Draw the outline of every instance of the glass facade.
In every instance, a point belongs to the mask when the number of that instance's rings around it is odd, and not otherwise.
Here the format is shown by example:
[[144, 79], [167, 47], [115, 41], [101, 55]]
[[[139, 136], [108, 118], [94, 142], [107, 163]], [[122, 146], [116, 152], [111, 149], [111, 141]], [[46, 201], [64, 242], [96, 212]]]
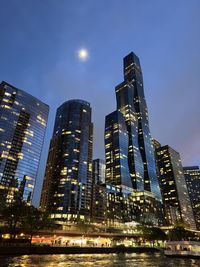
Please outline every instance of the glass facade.
[[93, 160], [93, 183], [98, 184], [104, 184], [105, 182], [105, 161], [101, 159], [97, 159]]
[[25, 201], [29, 204], [31, 204], [41, 154], [46, 127], [48, 117], [49, 109], [48, 105], [45, 104], [29, 94], [5, 82], [1, 82], [0, 87], [0, 201], [1, 205], [8, 204], [18, 199], [21, 199]]
[[123, 119], [125, 122], [125, 130], [128, 136], [128, 144], [125, 145], [128, 147], [127, 155], [128, 163], [128, 167], [131, 178], [133, 188], [139, 191], [144, 191], [144, 167], [141, 155], [139, 148], [138, 137], [138, 122], [137, 117], [134, 106], [134, 89], [133, 85], [126, 83], [128, 82], [124, 82], [116, 87], [117, 107], [119, 111], [123, 114]]
[[184, 167], [183, 169], [186, 182], [190, 199], [196, 223], [197, 229], [200, 230], [200, 170], [198, 166], [192, 166], [188, 167]]
[[[139, 59], [132, 51], [131, 53], [126, 56], [123, 61], [124, 65], [124, 81], [126, 85], [130, 88], [128, 92], [123, 92], [124, 89], [118, 93], [116, 89], [117, 101], [117, 108], [120, 110], [124, 108], [128, 105], [129, 108], [133, 110], [135, 115], [135, 119], [137, 123], [136, 131], [131, 133], [131, 135], [136, 136], [138, 141], [138, 146], [136, 141], [134, 144], [134, 148], [137, 153], [137, 160], [135, 164], [135, 169], [138, 165], [138, 172], [136, 168], [136, 175], [137, 172], [142, 174], [141, 161], [139, 158], [139, 153], [142, 160], [144, 172], [143, 177], [144, 189], [153, 193], [158, 200], [161, 200], [160, 190], [156, 173], [155, 160], [153, 146], [149, 126], [148, 111], [146, 102], [144, 94], [143, 81], [143, 77]], [[130, 131], [128, 128], [129, 134], [130, 136]], [[126, 99], [126, 101], [123, 100]]]
[[92, 187], [91, 216], [91, 220], [97, 222], [102, 222], [102, 223], [106, 221], [106, 195], [105, 176], [105, 161], [101, 159], [97, 159], [93, 160], [93, 172]]
[[128, 160], [128, 136], [125, 122], [122, 113], [119, 111], [115, 111], [110, 114], [106, 116], [105, 127], [105, 143], [106, 165], [106, 183], [120, 187], [127, 187], [132, 188], [132, 184], [130, 175], [129, 171]]
[[107, 211], [107, 207], [106, 188], [105, 184], [100, 184], [98, 183], [94, 184], [93, 182], [92, 188], [92, 192], [91, 211], [91, 221], [104, 223], [106, 221], [107, 215], [106, 217]]
[[134, 221], [135, 217], [133, 210], [133, 203], [130, 198], [130, 196], [133, 191], [133, 189], [127, 187], [127, 188], [115, 186], [107, 184], [106, 184], [107, 204], [107, 212], [106, 216], [108, 225], [114, 225], [117, 223], [122, 223]]
[[42, 210], [47, 210], [52, 214], [52, 218], [63, 221], [70, 220], [84, 220], [89, 217], [91, 201], [92, 183], [92, 159], [93, 137], [93, 125], [91, 121], [91, 108], [88, 102], [81, 100], [70, 100], [61, 105], [57, 110], [54, 128], [53, 136], [51, 140], [48, 157], [40, 205]]
[[142, 71], [141, 70], [139, 58], [132, 52], [124, 58], [124, 81], [115, 88], [117, 103], [117, 110], [106, 116], [105, 129], [105, 142], [106, 164], [106, 180], [109, 184], [118, 185], [124, 185], [133, 189], [141, 192], [145, 190], [153, 193], [158, 202], [162, 200], [158, 181], [156, 171], [154, 151], [149, 127], [148, 116], [148, 112], [146, 102], [144, 95]]
[[162, 147], [155, 149], [157, 166], [159, 176], [159, 180], [163, 201], [166, 217], [167, 222], [172, 225], [176, 222], [182, 219], [185, 224], [193, 229], [197, 228], [196, 226], [190, 200], [186, 184], [181, 161], [179, 153], [175, 151], [175, 150], [168, 146], [160, 146]]
[[140, 191], [136, 191], [129, 195], [129, 201], [132, 205], [132, 208], [136, 217], [133, 219], [140, 223], [154, 225], [159, 225], [159, 226], [163, 225], [164, 219], [164, 213], [162, 204], [160, 201], [156, 200], [154, 194], [148, 191], [138, 192]]

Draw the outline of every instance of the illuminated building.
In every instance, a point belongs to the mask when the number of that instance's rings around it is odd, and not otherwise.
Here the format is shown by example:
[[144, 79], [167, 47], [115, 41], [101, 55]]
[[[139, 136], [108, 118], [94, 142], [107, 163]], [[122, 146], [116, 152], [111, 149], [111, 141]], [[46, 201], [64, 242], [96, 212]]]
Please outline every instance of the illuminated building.
[[106, 183], [109, 184], [120, 187], [127, 187], [132, 188], [132, 184], [130, 175], [129, 171], [128, 160], [128, 135], [125, 122], [122, 113], [118, 111], [115, 111], [110, 114], [106, 116], [105, 127], [105, 143], [106, 165]]
[[105, 184], [97, 183], [93, 183], [92, 188], [92, 192], [91, 211], [91, 220], [95, 222], [100, 222], [102, 223], [106, 221], [107, 217], [107, 201], [106, 188]]
[[134, 220], [135, 216], [133, 212], [133, 208], [132, 204], [133, 204], [130, 199], [130, 196], [133, 191], [133, 189], [127, 188], [121, 188], [117, 186], [106, 184], [107, 202], [107, 213], [106, 217], [107, 221], [107, 224], [113, 225], [116, 223], [121, 223], [130, 222]]
[[104, 184], [105, 182], [105, 161], [101, 159], [97, 159], [93, 160], [93, 182], [96, 184]]
[[5, 82], [1, 82], [0, 87], [0, 205], [8, 204], [18, 199], [24, 200], [29, 204], [31, 204], [34, 190], [43, 143], [49, 110], [49, 106], [27, 93]]
[[51, 217], [59, 221], [74, 220], [86, 220], [90, 217], [90, 212], [92, 185], [92, 167], [93, 127], [91, 120], [91, 108], [88, 102], [81, 100], [70, 100], [61, 105], [57, 110], [53, 134], [50, 145], [46, 169], [40, 205], [42, 210], [45, 210], [51, 212]]
[[[106, 117], [105, 135], [106, 157], [106, 178], [109, 183], [112, 178], [112, 183], [116, 184], [115, 180], [120, 180], [113, 174], [115, 177], [113, 180], [109, 167], [111, 161], [111, 157], [115, 158], [115, 154], [120, 152], [116, 151], [115, 144], [112, 144], [112, 140], [108, 140], [116, 130], [113, 124], [113, 130], [109, 124], [108, 118], [115, 116], [115, 123], [119, 125], [118, 128], [122, 127], [124, 129], [120, 129], [120, 135], [124, 136], [123, 147], [124, 153], [119, 157], [128, 163], [128, 167], [126, 166], [122, 169], [128, 173], [127, 180], [131, 179], [131, 186], [129, 181], [127, 185], [138, 191], [142, 191], [145, 190], [153, 193], [158, 200], [161, 200], [160, 191], [156, 173], [154, 153], [148, 120], [148, 112], [144, 94], [142, 73], [140, 65], [139, 58], [132, 52], [124, 58], [124, 81], [115, 88], [117, 103], [117, 110]], [[118, 142], [119, 148], [122, 144]], [[110, 120], [112, 125], [113, 122]]]
[[190, 199], [193, 210], [195, 221], [196, 221], [197, 229], [200, 230], [200, 170], [198, 166], [193, 166], [189, 167], [184, 167], [183, 169], [186, 182]]
[[[153, 147], [154, 147], [154, 151], [157, 149], [161, 147], [161, 143], [155, 139], [152, 139]], [[155, 157], [156, 159], [156, 154]]]
[[156, 149], [156, 159], [159, 176], [159, 180], [163, 201], [165, 212], [166, 219], [168, 223], [172, 225], [176, 222], [182, 220], [185, 224], [193, 229], [197, 228], [196, 227], [192, 209], [189, 197], [184, 175], [181, 161], [179, 153], [170, 147], [166, 145]]
[[[124, 81], [115, 88], [117, 103], [117, 110], [106, 116], [105, 123], [105, 144], [106, 166], [106, 183], [120, 188], [122, 196], [127, 195], [127, 192], [130, 194], [134, 191], [141, 192], [151, 192], [156, 200], [161, 202], [161, 195], [158, 181], [156, 173], [156, 169], [154, 151], [149, 127], [147, 106], [144, 94], [142, 73], [140, 65], [139, 58], [132, 52], [124, 58]], [[123, 189], [126, 193], [123, 193]]]
[[[161, 143], [159, 142], [155, 139], [153, 139], [152, 142], [153, 142], [154, 152], [155, 160], [157, 158], [156, 149], [159, 149], [161, 147]], [[156, 162], [156, 172], [158, 178], [159, 176], [159, 172], [158, 167]]]
[[154, 194], [148, 191], [139, 192], [136, 191], [129, 195], [129, 202], [130, 202], [132, 206], [133, 214], [135, 214], [134, 220], [145, 224], [156, 225], [160, 226], [164, 225], [164, 214], [163, 207], [162, 203], [155, 198]]
[[93, 170], [92, 189], [91, 208], [91, 220], [97, 222], [105, 222], [106, 220], [106, 196], [105, 177], [105, 161], [101, 159], [96, 159], [94, 160], [93, 161]]
[[141, 185], [143, 181], [144, 190], [152, 192], [158, 200], [161, 200], [160, 190], [158, 182], [156, 173], [154, 153], [153, 149], [152, 140], [149, 127], [148, 112], [145, 98], [144, 93], [142, 72], [139, 59], [132, 51], [131, 53], [126, 56], [123, 61], [124, 63], [124, 82], [117, 86], [115, 90], [117, 99], [117, 109], [121, 111], [124, 116], [126, 122], [129, 139], [129, 167], [133, 182], [133, 186], [136, 190], [141, 191], [142, 187]]
[[110, 114], [106, 116], [105, 129], [105, 142], [106, 164], [106, 180], [107, 202], [107, 222], [113, 224], [116, 222], [128, 222], [133, 220], [131, 210], [129, 206], [129, 202], [128, 195], [133, 191], [132, 187], [132, 183], [129, 171], [128, 160], [128, 136], [125, 122], [122, 113], [118, 111], [115, 111]]

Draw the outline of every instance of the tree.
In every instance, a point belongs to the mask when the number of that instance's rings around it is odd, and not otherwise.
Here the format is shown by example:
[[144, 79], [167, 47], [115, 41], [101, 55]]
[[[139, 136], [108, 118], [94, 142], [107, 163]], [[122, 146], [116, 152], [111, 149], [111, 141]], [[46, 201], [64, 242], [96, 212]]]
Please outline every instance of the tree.
[[170, 240], [174, 241], [187, 240], [191, 238], [194, 238], [195, 237], [194, 233], [187, 230], [182, 226], [175, 226], [174, 228], [169, 231], [168, 236]]
[[15, 239], [19, 228], [21, 227], [21, 223], [26, 214], [26, 207], [27, 207], [25, 202], [16, 200], [18, 201], [13, 203], [9, 206], [5, 207], [1, 210], [1, 221], [6, 225], [5, 228], [10, 234], [11, 235], [11, 239]]
[[39, 210], [33, 206], [27, 206], [26, 212], [26, 216], [24, 216], [22, 222], [21, 227], [24, 232], [30, 235], [30, 242], [32, 239], [32, 235], [33, 237], [34, 232], [45, 229], [55, 229], [56, 227], [56, 225], [52, 219], [50, 218], [48, 213], [44, 212], [43, 212]]
[[155, 244], [155, 240], [158, 245], [158, 240], [163, 240], [161, 241], [167, 240], [167, 236], [165, 232], [161, 229], [159, 227], [155, 227], [142, 224], [141, 224], [137, 226], [137, 228], [138, 232], [143, 239], [144, 240], [153, 241], [153, 244]]
[[149, 234], [148, 239], [151, 240], [167, 240], [167, 236], [165, 232], [161, 229], [158, 227], [151, 227], [149, 230]]
[[95, 226], [93, 226], [93, 225], [82, 222], [80, 222], [76, 224], [76, 226], [79, 230], [79, 231], [83, 233], [87, 233], [90, 232], [95, 231]]
[[5, 227], [4, 227], [7, 232], [11, 235], [11, 239], [15, 239], [18, 232], [23, 232], [31, 236], [30, 241], [32, 240], [33, 233], [39, 230], [46, 229], [55, 229], [56, 227], [54, 221], [50, 218], [48, 213], [39, 210], [33, 206], [29, 206], [24, 202], [20, 200], [17, 200], [9, 206], [6, 207], [1, 210], [1, 221], [4, 223]]

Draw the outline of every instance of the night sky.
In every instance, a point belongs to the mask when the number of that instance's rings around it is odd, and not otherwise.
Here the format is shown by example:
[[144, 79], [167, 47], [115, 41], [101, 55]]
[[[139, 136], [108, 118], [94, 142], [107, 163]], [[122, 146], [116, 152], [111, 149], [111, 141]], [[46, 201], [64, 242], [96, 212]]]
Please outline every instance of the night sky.
[[[139, 56], [143, 72], [145, 92], [149, 112], [151, 135], [164, 145], [168, 144], [180, 153], [184, 166], [191, 165], [200, 165], [200, 0], [173, 0], [169, 1], [151, 0], [142, 1], [130, 0], [35, 0], [0, 0], [0, 80], [4, 80], [42, 100], [50, 106], [50, 112], [48, 125], [35, 193], [34, 204], [38, 204], [50, 138], [52, 134], [56, 108], [66, 100], [77, 98], [89, 101], [93, 110], [94, 133], [94, 158], [104, 158], [104, 122], [105, 116], [116, 109], [116, 104], [114, 88], [123, 80], [122, 65], [122, 60], [125, 55], [132, 51]], [[82, 48], [87, 49], [89, 54], [88, 60], [83, 61], [79, 59], [77, 51]]]

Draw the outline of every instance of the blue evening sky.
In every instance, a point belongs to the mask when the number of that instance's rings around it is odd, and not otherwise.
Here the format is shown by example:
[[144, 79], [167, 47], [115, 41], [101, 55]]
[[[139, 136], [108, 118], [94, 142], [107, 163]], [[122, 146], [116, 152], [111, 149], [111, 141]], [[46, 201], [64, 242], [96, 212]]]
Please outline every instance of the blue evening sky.
[[[200, 165], [200, 0], [143, 0], [139, 1], [133, 0], [0, 0], [0, 79], [26, 91], [50, 105], [50, 112], [48, 125], [35, 193], [34, 204], [38, 204], [50, 138], [52, 133], [56, 108], [65, 101], [74, 98], [84, 99], [91, 103], [93, 113], [94, 131], [94, 157], [104, 158], [104, 119], [106, 115], [114, 110], [116, 106], [114, 87], [122, 81], [122, 58], [131, 51], [135, 52], [140, 58], [144, 78], [145, 94], [149, 111], [151, 134], [163, 144], [168, 144], [180, 152], [184, 166], [191, 165]], [[77, 50], [83, 47], [87, 48], [90, 54], [88, 61], [82, 62], [77, 58]]]

